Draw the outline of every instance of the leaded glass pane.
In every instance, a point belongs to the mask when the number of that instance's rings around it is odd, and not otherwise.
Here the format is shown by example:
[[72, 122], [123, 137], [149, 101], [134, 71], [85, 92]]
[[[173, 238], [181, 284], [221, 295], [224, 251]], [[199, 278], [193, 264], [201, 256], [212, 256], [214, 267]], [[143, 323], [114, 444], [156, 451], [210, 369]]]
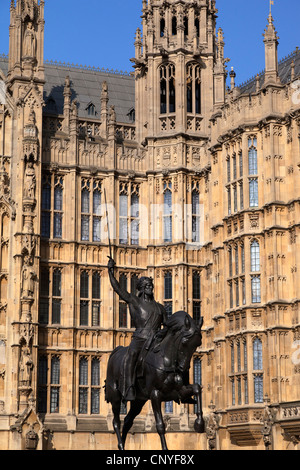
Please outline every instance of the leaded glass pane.
[[41, 299], [40, 302], [39, 321], [42, 324], [48, 324], [49, 322], [49, 299]]
[[80, 280], [80, 298], [89, 298], [89, 276], [88, 272], [84, 271], [81, 273]]
[[194, 383], [197, 384], [201, 385], [202, 383], [202, 367], [201, 360], [198, 358], [194, 360]]
[[50, 210], [51, 208], [51, 186], [49, 185], [44, 185], [42, 191], [42, 210]]
[[94, 215], [96, 215], [100, 216], [101, 214], [101, 193], [99, 190], [95, 190], [93, 193], [93, 211]]
[[63, 210], [63, 191], [61, 187], [56, 187], [54, 190], [54, 210], [61, 211]]
[[138, 245], [139, 243], [139, 228], [140, 224], [139, 220], [133, 220], [131, 223], [131, 244], [134, 245]]
[[139, 198], [138, 194], [133, 194], [131, 197], [131, 216], [135, 218], [138, 218], [139, 216]]
[[231, 372], [234, 373], [235, 371], [235, 359], [234, 348], [234, 344], [231, 344]]
[[238, 405], [241, 405], [242, 403], [242, 396], [241, 383], [241, 379], [240, 376], [237, 380], [238, 390]]
[[263, 389], [263, 376], [259, 375], [254, 377], [254, 393], [255, 403], [262, 403], [264, 402]]
[[165, 413], [168, 414], [172, 414], [173, 412], [173, 401], [169, 401], [171, 402], [166, 402], [165, 405]]
[[95, 299], [100, 299], [101, 295], [101, 278], [99, 273], [93, 273], [92, 280], [92, 298]]
[[255, 241], [251, 243], [251, 272], [259, 272], [260, 270], [260, 247], [258, 242], [256, 241]]
[[194, 272], [193, 275], [193, 299], [200, 300], [201, 298], [201, 289], [200, 274], [196, 272]]
[[249, 151], [249, 175], [257, 175], [258, 173], [257, 155], [257, 151], [255, 148], [251, 148]]
[[55, 357], [53, 357], [51, 363], [51, 384], [56, 385], [60, 384], [60, 362], [59, 358]]
[[94, 217], [93, 220], [93, 241], [96, 242], [101, 242], [101, 218], [97, 217]]
[[51, 387], [50, 406], [50, 412], [53, 413], [59, 413], [59, 393], [60, 391], [59, 387]]
[[198, 324], [200, 324], [201, 314], [201, 302], [195, 302], [194, 300], [193, 305], [193, 317], [194, 321]]
[[170, 216], [166, 216], [168, 217], [164, 217], [164, 242], [171, 242], [172, 240], [172, 217]]
[[89, 241], [89, 216], [82, 216], [81, 219], [81, 240], [84, 241]]
[[62, 238], [62, 213], [54, 213], [54, 235], [53, 233], [54, 238]]
[[49, 270], [43, 269], [41, 273], [41, 295], [44, 296], [49, 296], [49, 285], [50, 281]]
[[173, 295], [172, 294], [173, 290], [172, 289], [172, 275], [171, 273], [167, 273], [164, 278], [164, 298], [167, 299], [172, 299]]
[[253, 343], [253, 370], [263, 370], [263, 366], [262, 347], [262, 343], [260, 339], [256, 338]]
[[258, 197], [258, 180], [256, 179], [251, 179], [249, 183], [249, 195], [250, 207], [258, 207], [258, 202], [259, 204]]
[[79, 385], [86, 386], [88, 385], [88, 362], [87, 358], [81, 358], [79, 364]]
[[83, 301], [82, 301], [80, 303], [80, 325], [83, 326], [88, 326], [89, 307], [89, 302]]
[[100, 302], [93, 302], [92, 307], [92, 326], [100, 326]]
[[61, 322], [61, 301], [59, 300], [53, 300], [52, 303], [52, 324], [60, 324]]
[[45, 356], [41, 356], [39, 359], [38, 378], [38, 384], [41, 385], [47, 385], [48, 380], [47, 378], [48, 364], [47, 357]]
[[81, 193], [81, 211], [82, 213], [89, 214], [90, 212], [90, 193], [87, 189], [83, 189]]
[[79, 414], [87, 414], [88, 410], [88, 390], [85, 388], [80, 388], [79, 391]]
[[38, 390], [38, 412], [43, 414], [47, 413], [47, 388], [43, 387], [39, 387]]
[[53, 275], [53, 296], [56, 297], [61, 297], [61, 271], [57, 270], [54, 270]]
[[91, 414], [99, 414], [100, 412], [100, 393], [99, 389], [92, 389], [91, 394]]
[[128, 215], [128, 196], [125, 194], [121, 194], [120, 197], [120, 207], [119, 209], [120, 213], [120, 217], [127, 217]]
[[51, 217], [49, 212], [42, 212], [42, 229], [41, 227], [42, 236], [46, 238], [50, 238], [50, 235]]
[[120, 218], [119, 225], [119, 236], [120, 244], [127, 244], [128, 242], [128, 223], [127, 218]]
[[95, 358], [92, 361], [92, 376], [91, 385], [94, 386], [100, 386], [100, 364], [99, 359]]
[[251, 281], [252, 295], [252, 303], [260, 303], [261, 301], [261, 284], [260, 277], [253, 277]]
[[119, 327], [122, 328], [127, 328], [127, 304], [122, 302], [120, 302], [119, 305]]

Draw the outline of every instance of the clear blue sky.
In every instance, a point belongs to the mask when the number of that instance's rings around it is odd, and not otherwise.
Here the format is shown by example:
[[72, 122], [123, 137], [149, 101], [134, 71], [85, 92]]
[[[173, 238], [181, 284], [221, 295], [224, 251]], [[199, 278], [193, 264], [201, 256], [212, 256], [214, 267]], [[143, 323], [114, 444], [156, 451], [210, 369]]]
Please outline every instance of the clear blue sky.
[[[140, 26], [141, 17], [142, 0], [64, 0], [46, 0], [45, 13], [45, 59], [49, 59], [120, 70], [131, 70], [130, 58], [134, 56], [134, 37], [136, 28]], [[230, 58], [229, 69], [232, 65], [237, 73], [237, 83], [239, 84], [251, 77], [264, 68], [264, 47], [262, 35], [267, 24], [267, 18], [269, 10], [269, 0], [217, 0], [218, 16], [218, 26], [223, 28], [226, 42], [225, 55]], [[299, 21], [300, 15], [300, 0], [274, 0], [273, 13], [276, 28], [280, 37], [279, 58], [284, 57], [300, 45]], [[0, 0], [0, 53], [8, 53], [9, 15], [10, 0]]]

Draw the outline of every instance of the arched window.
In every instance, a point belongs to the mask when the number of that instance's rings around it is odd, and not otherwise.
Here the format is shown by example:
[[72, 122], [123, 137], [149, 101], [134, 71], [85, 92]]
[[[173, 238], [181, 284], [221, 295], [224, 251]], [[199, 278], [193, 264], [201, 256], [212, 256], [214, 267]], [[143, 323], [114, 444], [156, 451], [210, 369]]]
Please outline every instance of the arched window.
[[249, 175], [257, 175], [258, 173], [258, 169], [257, 150], [257, 139], [255, 138], [250, 138], [248, 139], [249, 157]]
[[164, 37], [165, 25], [165, 19], [163, 18], [161, 18], [160, 23], [160, 37]]
[[50, 413], [59, 413], [59, 406], [60, 386], [59, 388], [60, 380], [60, 359], [57, 357], [53, 357], [51, 361], [51, 377], [50, 398]]
[[86, 109], [88, 116], [95, 116], [96, 114], [96, 110], [95, 105], [91, 102], [90, 102], [87, 107]]
[[60, 324], [61, 322], [61, 313], [62, 295], [62, 291], [61, 287], [62, 281], [62, 275], [61, 270], [57, 269], [56, 268], [53, 272], [52, 293], [52, 324]]
[[80, 276], [80, 325], [83, 326], [88, 326], [89, 316], [89, 300], [88, 302], [89, 296], [89, 274], [87, 271], [83, 271]]
[[172, 21], [172, 34], [173, 36], [177, 35], [177, 17], [175, 16], [173, 16]]
[[88, 412], [88, 362], [87, 358], [81, 358], [79, 362], [79, 386], [80, 384], [79, 393], [79, 414], [87, 414]]
[[99, 414], [100, 412], [100, 362], [98, 358], [93, 358], [92, 362], [91, 381], [91, 414]]
[[163, 114], [170, 113], [174, 113], [176, 109], [176, 100], [175, 77], [175, 65], [171, 64], [167, 66], [161, 66], [160, 69], [160, 113]]
[[263, 370], [263, 365], [262, 346], [262, 342], [259, 338], [255, 338], [255, 339], [253, 342], [253, 370], [257, 371], [258, 370]]
[[187, 93], [187, 113], [201, 114], [201, 70], [199, 64], [188, 64], [186, 73], [187, 75], [186, 79]]
[[83, 271], [81, 274], [80, 281], [80, 297], [83, 298], [87, 299], [89, 296], [89, 274], [87, 271]]
[[167, 313], [168, 318], [170, 318], [173, 313], [173, 280], [172, 273], [173, 272], [169, 271], [164, 273], [164, 303], [165, 309]]
[[[126, 303], [121, 299], [119, 299], [119, 328], [126, 328], [128, 327], [128, 323], [127, 318], [128, 308]], [[127, 275], [123, 273], [121, 273], [119, 279], [119, 283], [122, 290], [127, 291], [127, 287], [128, 281]]]
[[188, 18], [186, 15], [184, 18], [184, 35], [187, 36], [189, 35], [189, 25]]
[[199, 37], [200, 31], [200, 27], [199, 18], [195, 18], [195, 26], [197, 37]]
[[260, 276], [253, 276], [251, 279], [251, 283], [252, 299], [252, 303], [261, 303], [261, 281]]
[[254, 376], [254, 402], [257, 403], [262, 403], [264, 402], [263, 383], [263, 375], [259, 375], [261, 374]]
[[192, 194], [192, 239], [193, 243], [200, 243], [200, 220], [201, 222], [200, 215], [200, 203], [199, 184], [197, 187], [193, 189]]
[[101, 278], [100, 274], [96, 272], [97, 273], [93, 273], [92, 280], [92, 326], [100, 326], [100, 313], [101, 285]]
[[258, 241], [256, 240], [254, 240], [251, 244], [250, 250], [251, 254], [251, 272], [259, 272], [260, 270], [260, 246]]
[[172, 184], [170, 183], [165, 182], [164, 185], [164, 218], [164, 242], [171, 242], [172, 240]]

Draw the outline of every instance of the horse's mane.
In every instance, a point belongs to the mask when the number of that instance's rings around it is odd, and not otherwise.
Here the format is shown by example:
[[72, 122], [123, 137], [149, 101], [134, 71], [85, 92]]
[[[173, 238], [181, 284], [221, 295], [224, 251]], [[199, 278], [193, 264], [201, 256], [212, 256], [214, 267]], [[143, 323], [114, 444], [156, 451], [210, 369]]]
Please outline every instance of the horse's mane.
[[155, 341], [152, 347], [153, 352], [159, 351], [162, 345], [168, 338], [176, 336], [175, 334], [185, 330], [187, 317], [192, 324], [196, 329], [196, 325], [194, 321], [186, 312], [182, 311], [178, 311], [171, 316], [166, 322], [164, 327], [161, 331], [156, 334]]
[[166, 323], [165, 327], [174, 333], [175, 332], [182, 329], [182, 328], [185, 324], [186, 318], [188, 317], [191, 322], [195, 322], [194, 321], [186, 312], [182, 311], [178, 311], [171, 316]]

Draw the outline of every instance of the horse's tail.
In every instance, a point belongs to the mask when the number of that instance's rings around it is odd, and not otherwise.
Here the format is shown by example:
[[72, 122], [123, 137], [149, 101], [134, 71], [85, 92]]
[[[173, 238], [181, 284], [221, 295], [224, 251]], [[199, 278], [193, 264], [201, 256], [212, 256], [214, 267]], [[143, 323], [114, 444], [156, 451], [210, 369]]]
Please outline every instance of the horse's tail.
[[118, 384], [118, 380], [117, 380], [122, 362], [122, 353], [125, 348], [121, 346], [119, 346], [112, 352], [109, 358], [107, 368], [107, 374], [104, 387], [105, 391], [105, 398], [106, 402], [110, 403], [112, 399], [112, 394], [117, 390]]

